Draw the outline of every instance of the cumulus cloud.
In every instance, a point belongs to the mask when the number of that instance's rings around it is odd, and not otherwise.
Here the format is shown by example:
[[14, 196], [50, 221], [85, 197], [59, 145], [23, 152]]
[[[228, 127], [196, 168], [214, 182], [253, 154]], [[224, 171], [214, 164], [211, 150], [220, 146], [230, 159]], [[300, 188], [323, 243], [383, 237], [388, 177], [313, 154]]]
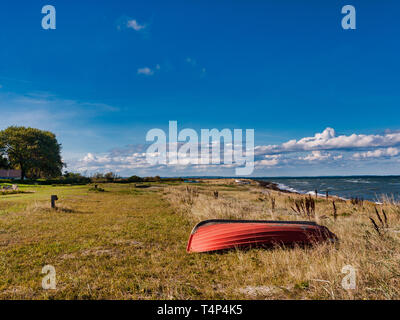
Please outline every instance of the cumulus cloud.
[[[167, 159], [167, 163], [150, 163], [149, 158], [159, 159], [160, 154], [158, 151], [150, 152], [148, 150], [149, 145], [131, 145], [124, 148], [116, 148], [106, 153], [99, 154], [89, 153], [83, 157], [69, 164], [69, 168], [76, 171], [90, 173], [112, 171], [118, 173], [127, 174], [127, 172], [140, 172], [158, 170], [157, 172], [176, 172], [179, 174], [186, 170], [191, 170], [192, 173], [201, 172], [208, 169], [215, 169], [216, 173], [220, 169], [234, 169], [245, 165], [243, 156], [238, 157], [234, 156], [232, 160], [232, 154], [230, 152], [231, 161], [227, 161], [226, 156], [230, 153], [223, 148], [220, 149], [220, 157], [216, 163], [210, 160], [217, 160], [212, 157], [212, 144], [209, 145], [208, 153], [209, 157], [204, 165], [202, 162], [200, 149], [198, 153], [189, 153], [180, 149], [184, 144], [183, 142], [167, 144], [167, 150], [177, 149], [176, 158], [172, 156], [172, 150], [165, 153]], [[260, 165], [269, 167], [278, 164], [278, 156], [269, 156], [257, 163]], [[201, 147], [201, 144], [193, 143], [192, 147]]]
[[259, 160], [255, 161], [255, 163], [256, 167], [272, 167], [277, 165], [281, 162], [279, 161], [280, 155], [266, 155]]
[[269, 167], [278, 165], [279, 164], [279, 160], [277, 159], [266, 159], [264, 160], [260, 160], [256, 162], [255, 161], [256, 166], [265, 166]]
[[[233, 168], [238, 166], [238, 164], [210, 164], [204, 165], [196, 163], [193, 158], [180, 155], [177, 161], [173, 161], [167, 164], [150, 164], [147, 160], [146, 152], [138, 152], [127, 155], [116, 155], [112, 153], [97, 154], [89, 153], [85, 156], [74, 163], [72, 165], [73, 170], [92, 173], [97, 172], [103, 172], [112, 171], [117, 173], [126, 172], [138, 172], [139, 169], [142, 172], [148, 170], [167, 170], [179, 172], [180, 170], [184, 170], [188, 168], [198, 171], [203, 171], [209, 168]], [[148, 155], [151, 157], [156, 157], [160, 154], [156, 152]]]
[[[291, 140], [278, 145], [256, 146], [255, 160], [254, 162], [256, 170], [294, 167], [303, 169], [317, 166], [326, 168], [339, 165], [343, 166], [349, 165], [351, 161], [356, 161], [361, 159], [388, 158], [400, 155], [400, 148], [394, 147], [400, 143], [400, 132], [392, 132], [379, 135], [365, 135], [361, 134], [337, 135], [332, 127], [310, 137], [305, 137], [298, 140]], [[220, 163], [203, 165], [197, 162], [188, 154], [179, 153], [177, 162], [168, 160], [168, 164], [149, 164], [146, 158], [147, 145], [139, 145], [120, 149], [116, 149], [104, 154], [88, 154], [73, 165], [78, 171], [85, 171], [94, 172], [101, 171], [130, 172], [142, 172], [147, 169], [152, 174], [156, 172], [166, 172], [180, 176], [183, 172], [193, 174], [206, 172], [218, 174], [218, 170], [234, 168], [242, 165], [237, 163], [224, 164], [224, 160], [227, 155], [225, 148], [221, 144], [220, 155]], [[178, 151], [184, 142], [179, 142], [177, 146]], [[202, 147], [196, 143], [194, 147]]]
[[138, 172], [145, 172], [148, 170], [161, 167], [160, 165], [150, 165], [146, 159], [146, 153], [141, 153], [133, 153], [129, 155], [116, 155], [112, 153], [95, 154], [89, 153], [82, 158], [72, 162], [70, 162], [68, 167], [74, 171], [77, 171], [83, 173], [110, 172], [121, 173], [124, 175], [125, 173], [132, 174]]
[[358, 159], [372, 158], [391, 157], [397, 156], [400, 152], [398, 148], [389, 147], [391, 148], [383, 149], [378, 149], [371, 151], [355, 153], [353, 154], [353, 158]]
[[140, 68], [137, 70], [137, 74], [142, 74], [148, 76], [154, 75], [154, 71], [151, 68], [147, 67], [142, 67], [144, 68]]
[[332, 156], [328, 153], [323, 153], [320, 151], [312, 151], [311, 153], [304, 157], [299, 157], [300, 160], [309, 161], [320, 161], [329, 159]]
[[142, 23], [137, 20], [137, 19], [127, 16], [123, 15], [123, 16], [119, 17], [116, 22], [116, 26], [117, 30], [122, 31], [127, 30], [132, 31], [132, 30], [139, 34], [143, 35], [141, 36], [145, 36], [148, 34], [149, 24]]
[[144, 25], [139, 24], [136, 19], [132, 19], [127, 21], [126, 27], [132, 29], [136, 31], [139, 31], [146, 28], [146, 26]]
[[348, 150], [364, 148], [389, 147], [393, 147], [400, 144], [400, 132], [391, 133], [387, 133], [383, 135], [367, 135], [361, 134], [341, 135], [337, 136], [334, 129], [328, 127], [321, 133], [317, 133], [312, 137], [305, 137], [299, 140], [290, 140], [280, 145], [276, 145], [256, 146], [255, 153], [259, 155], [264, 154], [275, 154], [293, 152], [320, 150], [342, 150], [346, 149]]
[[161, 66], [158, 64], [153, 68], [148, 67], [138, 68], [137, 73], [137, 74], [142, 75], [151, 76], [155, 74], [157, 72], [161, 70]]

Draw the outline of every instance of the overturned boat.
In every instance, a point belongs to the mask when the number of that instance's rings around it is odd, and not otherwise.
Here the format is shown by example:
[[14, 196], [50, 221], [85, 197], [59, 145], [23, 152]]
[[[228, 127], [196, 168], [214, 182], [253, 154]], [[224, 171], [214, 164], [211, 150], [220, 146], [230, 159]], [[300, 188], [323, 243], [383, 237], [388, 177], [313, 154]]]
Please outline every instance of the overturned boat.
[[248, 220], [222, 220], [217, 219], [203, 221], [195, 226], [190, 236], [187, 247], [187, 252], [205, 252], [226, 250], [235, 248], [244, 249], [258, 247], [267, 247], [277, 245], [283, 245], [287, 246], [296, 245], [310, 245], [319, 242], [329, 241], [333, 242], [337, 241], [336, 235], [329, 231], [329, 229], [314, 222], [302, 221], [270, 221]]

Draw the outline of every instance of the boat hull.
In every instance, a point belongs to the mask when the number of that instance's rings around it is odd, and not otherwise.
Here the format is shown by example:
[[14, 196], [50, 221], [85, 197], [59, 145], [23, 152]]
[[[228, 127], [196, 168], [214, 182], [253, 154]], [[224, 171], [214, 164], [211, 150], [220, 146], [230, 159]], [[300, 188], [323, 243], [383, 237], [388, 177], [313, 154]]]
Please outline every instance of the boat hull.
[[207, 220], [198, 224], [193, 230], [190, 236], [187, 247], [187, 252], [205, 252], [227, 250], [236, 248], [243, 249], [255, 247], [264, 247], [278, 245], [310, 245], [317, 242], [330, 241], [336, 241], [337, 237], [325, 227], [312, 222], [294, 221], [268, 221], [246, 220]]

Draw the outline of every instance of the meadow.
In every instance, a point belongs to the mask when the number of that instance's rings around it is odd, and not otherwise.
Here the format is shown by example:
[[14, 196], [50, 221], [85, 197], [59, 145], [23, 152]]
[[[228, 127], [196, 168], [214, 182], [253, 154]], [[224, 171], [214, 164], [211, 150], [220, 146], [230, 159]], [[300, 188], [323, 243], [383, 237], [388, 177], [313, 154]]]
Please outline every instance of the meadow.
[[[315, 211], [305, 206], [308, 196], [285, 193], [268, 189], [253, 182], [248, 185], [236, 185], [232, 179], [218, 180], [202, 180], [198, 183], [146, 183], [147, 188], [140, 188], [140, 184], [99, 184], [97, 191], [92, 185], [63, 186], [19, 185], [22, 193], [0, 195], [0, 299], [400, 299], [400, 205], [386, 198], [381, 206], [365, 201], [345, 201], [333, 198], [313, 199]], [[337, 244], [326, 243], [307, 248], [288, 248], [280, 247], [209, 254], [188, 254], [185, 249], [190, 232], [196, 223], [211, 218], [281, 220], [312, 220], [326, 226], [340, 238]], [[43, 290], [41, 283], [44, 276], [41, 272], [45, 265], [55, 266], [57, 286], [55, 290]], [[350, 264], [356, 271], [356, 288], [352, 290], [342, 288], [342, 268]], [[50, 209], [50, 198], [53, 194], [58, 196], [57, 209]]]

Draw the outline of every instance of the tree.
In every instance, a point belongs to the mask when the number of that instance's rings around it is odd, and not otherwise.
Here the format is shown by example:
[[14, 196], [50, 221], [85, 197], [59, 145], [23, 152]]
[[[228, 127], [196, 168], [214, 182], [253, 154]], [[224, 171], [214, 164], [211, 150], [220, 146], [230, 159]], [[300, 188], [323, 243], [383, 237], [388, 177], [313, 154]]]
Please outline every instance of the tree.
[[104, 178], [108, 181], [113, 181], [118, 178], [118, 175], [112, 172], [107, 172], [109, 173], [104, 174]]
[[143, 180], [144, 179], [138, 176], [135, 175], [128, 178], [129, 183], [130, 182], [142, 182]]
[[48, 131], [43, 131], [38, 129], [12, 126], [0, 132], [0, 156], [6, 156], [10, 167], [21, 170], [21, 177], [22, 181], [25, 177], [34, 178], [51, 178], [61, 176], [61, 171], [64, 165], [61, 158], [61, 144], [59, 144], [54, 134]]

